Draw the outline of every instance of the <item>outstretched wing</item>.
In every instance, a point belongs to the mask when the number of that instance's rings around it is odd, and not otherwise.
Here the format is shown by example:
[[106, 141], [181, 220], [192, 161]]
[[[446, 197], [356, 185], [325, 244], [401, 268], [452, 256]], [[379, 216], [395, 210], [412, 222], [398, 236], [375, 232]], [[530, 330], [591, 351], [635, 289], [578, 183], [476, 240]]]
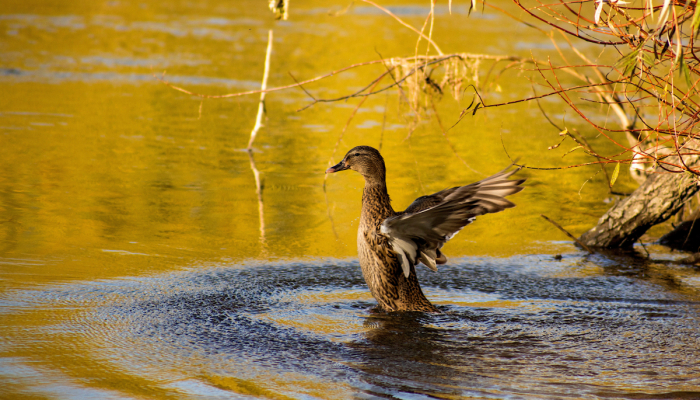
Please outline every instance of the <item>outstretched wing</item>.
[[508, 180], [519, 168], [511, 171], [507, 169], [492, 176], [470, 185], [446, 189], [429, 196], [423, 196], [415, 200], [403, 213], [386, 219], [381, 226], [381, 232], [389, 237], [393, 248], [399, 254], [405, 276], [409, 276], [411, 266], [421, 261], [432, 270], [437, 271], [436, 264], [444, 264], [447, 260], [440, 252], [440, 248], [461, 229], [473, 221], [475, 217], [488, 213], [493, 213], [516, 206], [504, 197], [519, 192], [524, 188], [520, 186], [525, 180]]

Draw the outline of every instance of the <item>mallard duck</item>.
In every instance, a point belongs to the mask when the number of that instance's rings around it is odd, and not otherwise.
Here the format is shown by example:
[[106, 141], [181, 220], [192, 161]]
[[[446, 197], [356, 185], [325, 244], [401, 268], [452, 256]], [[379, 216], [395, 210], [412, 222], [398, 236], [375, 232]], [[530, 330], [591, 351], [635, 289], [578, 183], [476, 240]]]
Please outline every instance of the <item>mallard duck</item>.
[[415, 266], [420, 263], [437, 272], [437, 265], [446, 263], [447, 259], [440, 249], [449, 239], [480, 215], [497, 212], [516, 206], [504, 197], [521, 191], [524, 180], [507, 180], [510, 176], [520, 169], [503, 171], [473, 184], [443, 190], [434, 194], [417, 198], [405, 211], [399, 212], [394, 211], [387, 191], [385, 163], [378, 150], [368, 146], [359, 146], [350, 150], [338, 164], [327, 169], [326, 174], [350, 169], [359, 172], [365, 179], [362, 201], [362, 207], [357, 239], [360, 264], [363, 275], [372, 295], [384, 311], [411, 311], [440, 312], [423, 294], [416, 275]]

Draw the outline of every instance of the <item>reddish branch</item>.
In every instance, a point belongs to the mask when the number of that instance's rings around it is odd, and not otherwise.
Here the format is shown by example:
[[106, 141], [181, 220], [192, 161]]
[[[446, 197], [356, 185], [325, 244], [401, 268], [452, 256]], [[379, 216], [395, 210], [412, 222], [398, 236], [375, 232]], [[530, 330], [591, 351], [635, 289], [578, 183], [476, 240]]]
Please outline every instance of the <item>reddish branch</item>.
[[[686, 163], [684, 157], [697, 156], [697, 151], [684, 149], [683, 141], [697, 138], [700, 121], [700, 101], [697, 96], [700, 85], [700, 60], [695, 43], [700, 27], [692, 26], [692, 19], [699, 0], [670, 0], [668, 19], [660, 20], [658, 15], [664, 6], [634, 7], [615, 0], [559, 0], [546, 3], [541, 0], [513, 0], [516, 5], [528, 15], [562, 33], [573, 51], [584, 63], [570, 64], [551, 34], [551, 39], [564, 63], [556, 66], [553, 62], [519, 57], [458, 54], [408, 57], [399, 60], [411, 64], [411, 68], [397, 69], [396, 59], [381, 59], [354, 64], [317, 77], [265, 90], [270, 92], [299, 87], [312, 99], [302, 110], [321, 102], [334, 102], [367, 97], [395, 88], [404, 96], [404, 85], [418, 84], [420, 76], [431, 85], [430, 72], [454, 60], [492, 60], [491, 70], [501, 61], [510, 61], [496, 76], [514, 67], [535, 72], [536, 84], [548, 87], [548, 93], [497, 103], [486, 103], [475, 86], [475, 100], [462, 113], [455, 124], [481, 109], [506, 106], [556, 95], [587, 124], [620, 149], [611, 155], [598, 154], [588, 146], [582, 146], [586, 152], [598, 160], [592, 163], [634, 162], [655, 164], [671, 172], [687, 171], [698, 175], [700, 171]], [[306, 90], [305, 86], [353, 69], [382, 63], [385, 69], [374, 79], [353, 93], [333, 98], [318, 98]], [[621, 57], [613, 66], [591, 61], [569, 41], [570, 36], [592, 44], [614, 48]], [[600, 126], [592, 116], [577, 105], [577, 101], [593, 102], [610, 106], [620, 121], [620, 127]], [[200, 94], [171, 84], [162, 77], [156, 77], [165, 84], [184, 93], [202, 98], [226, 98], [260, 93], [260, 90], [216, 95]], [[370, 0], [361, 0], [380, 9], [430, 43], [439, 52], [439, 48], [432, 38], [403, 21], [387, 9]], [[586, 3], [602, 10], [600, 20], [582, 12]], [[659, 143], [667, 143], [677, 159], [657, 154]], [[541, 29], [490, 4], [485, 4], [528, 26]], [[562, 72], [576, 79], [576, 83], [562, 81], [559, 76]], [[619, 139], [619, 132], [627, 136], [629, 144], [623, 144]], [[420, 118], [420, 111], [409, 101], [413, 114]], [[378, 84], [389, 75], [391, 82], [382, 86]], [[491, 75], [490, 70], [485, 78], [488, 83]], [[447, 138], [449, 128], [442, 133]], [[406, 81], [413, 75], [417, 80]], [[654, 108], [657, 115], [649, 115]]]

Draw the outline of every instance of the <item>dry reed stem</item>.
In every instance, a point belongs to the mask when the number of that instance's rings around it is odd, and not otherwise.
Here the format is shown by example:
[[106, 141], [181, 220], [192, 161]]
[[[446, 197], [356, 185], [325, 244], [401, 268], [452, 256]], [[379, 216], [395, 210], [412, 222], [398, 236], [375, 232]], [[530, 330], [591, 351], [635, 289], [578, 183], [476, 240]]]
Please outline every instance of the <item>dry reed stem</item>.
[[263, 125], [262, 120], [265, 113], [265, 99], [268, 76], [269, 76], [270, 62], [273, 40], [273, 30], [270, 29], [268, 33], [268, 43], [266, 51], [266, 56], [265, 60], [263, 77], [261, 86], [260, 99], [258, 105], [258, 110], [255, 124], [251, 132], [249, 141], [246, 149], [251, 152], [253, 143], [259, 130]]
[[389, 10], [377, 4], [370, 0], [360, 0], [366, 3], [370, 4], [384, 12], [396, 20], [402, 25], [408, 28], [413, 31], [433, 45], [433, 46], [440, 56], [444, 54], [440, 49], [438, 45], [429, 37], [425, 35], [409, 24], [405, 22]]
[[[588, 154], [598, 158], [598, 164], [626, 162], [652, 163], [673, 172], [685, 170], [696, 174], [700, 172], [686, 165], [682, 156], [678, 162], [669, 163], [656, 149], [663, 142], [668, 142], [674, 153], [681, 156], [697, 154], [697, 150], [685, 148], [689, 140], [697, 138], [700, 121], [700, 105], [697, 97], [700, 84], [700, 62], [694, 42], [697, 31], [687, 31], [698, 0], [665, 0], [663, 5], [654, 6], [647, 0], [644, 8], [629, 6], [610, 0], [597, 0], [598, 8], [604, 16], [599, 26], [583, 5], [594, 0], [568, 1], [546, 4], [539, 0], [528, 0], [534, 5], [526, 6], [523, 0], [514, 0], [515, 4], [528, 15], [558, 30], [567, 41], [571, 49], [586, 65], [571, 65], [553, 37], [549, 35], [565, 65], [555, 66], [552, 62], [516, 57], [458, 54], [444, 55], [433, 39], [435, 0], [431, 0], [431, 9], [420, 31], [405, 22], [385, 8], [369, 0], [362, 0], [386, 13], [418, 35], [414, 57], [383, 59], [356, 64], [292, 85], [269, 89], [213, 96], [193, 93], [166, 83], [177, 90], [204, 98], [223, 98], [290, 88], [312, 83], [355, 68], [383, 63], [386, 71], [359, 91], [337, 98], [315, 99], [307, 108], [319, 102], [343, 101], [354, 97], [368, 97], [396, 87], [401, 95], [407, 94], [406, 100], [418, 121], [422, 111], [428, 111], [433, 100], [449, 88], [457, 99], [463, 94], [463, 88], [472, 87], [479, 100], [473, 110], [469, 107], [462, 112], [457, 123], [470, 111], [474, 115], [479, 109], [504, 106], [556, 95], [599, 134], [603, 135], [621, 150], [618, 154], [604, 156], [586, 146]], [[483, 60], [494, 60], [491, 70], [501, 60], [511, 61], [502, 71], [528, 63], [534, 65], [534, 70], [551, 92], [526, 98], [486, 105], [479, 89], [479, 70]], [[594, 63], [569, 40], [571, 36], [595, 44], [613, 47], [623, 57], [615, 64]], [[574, 102], [579, 101], [604, 103], [620, 122], [621, 129], [613, 129], [606, 123], [600, 125]], [[441, 56], [418, 56], [418, 46], [421, 40], [427, 40], [427, 53], [432, 45]], [[581, 81], [582, 85], [564, 85], [556, 73], [560, 70]], [[541, 29], [490, 4], [483, 4], [540, 31]], [[631, 146], [622, 145], [611, 133], [624, 132]], [[652, 29], [650, 22], [662, 8], [668, 11]], [[389, 74], [394, 82], [382, 88], [376, 84]], [[675, 78], [675, 71], [686, 75], [687, 86]], [[645, 141], [654, 137], [651, 132], [656, 135], [656, 143], [653, 147]], [[649, 114], [650, 106], [657, 107], [657, 116]], [[589, 68], [594, 77], [584, 72], [582, 68]], [[669, 139], [659, 140], [658, 135], [668, 135]], [[587, 93], [595, 95], [592, 99], [586, 98]], [[641, 128], [635, 128], [636, 123], [644, 124]], [[578, 11], [571, 7], [578, 2]], [[427, 22], [431, 28], [426, 36]], [[602, 68], [611, 71], [604, 75]]]
[[[260, 128], [263, 127], [262, 119], [265, 113], [265, 91], [269, 74], [270, 64], [270, 58], [273, 40], [273, 31], [269, 29], [268, 36], [268, 42], [263, 77], [261, 87], [261, 92], [255, 124], [251, 132], [250, 138], [247, 147], [251, 169], [254, 175], [258, 205], [259, 223], [260, 239], [263, 254], [266, 254], [266, 242], [264, 212], [263, 189], [260, 173], [256, 166], [252, 149], [252, 145]], [[201, 104], [200, 106], [200, 115], [201, 113]]]

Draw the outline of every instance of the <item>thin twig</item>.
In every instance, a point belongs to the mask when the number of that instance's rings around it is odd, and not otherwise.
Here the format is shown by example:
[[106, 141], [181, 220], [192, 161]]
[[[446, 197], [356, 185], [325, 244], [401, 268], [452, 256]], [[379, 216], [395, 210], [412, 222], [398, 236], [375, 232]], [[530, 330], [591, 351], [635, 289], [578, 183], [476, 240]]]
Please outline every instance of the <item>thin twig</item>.
[[382, 122], [382, 128], [380, 134], [378, 149], [381, 153], [383, 143], [383, 139], [385, 130], [386, 123], [387, 111], [389, 100], [389, 94], [388, 91], [385, 99], [385, 103]]
[[641, 245], [645, 252], [647, 256], [647, 258], [650, 258], [650, 254], [645, 245], [642, 241], [641, 239], [637, 239], [638, 243]]
[[404, 140], [408, 142], [409, 150], [414, 160], [416, 177], [419, 183], [421, 189], [421, 193], [423, 196], [426, 192], [426, 191], [420, 176], [420, 169], [419, 165], [412, 148], [410, 137]]
[[475, 173], [483, 176], [484, 174], [472, 168], [458, 153], [455, 147], [449, 138], [440, 118], [434, 101], [431, 98], [431, 104], [435, 118], [441, 131], [443, 137], [450, 147], [454, 155], [470, 170]]
[[592, 254], [594, 254], [594, 251], [590, 249], [590, 248], [580, 241], [567, 231], [560, 225], [543, 214], [541, 214], [541, 218], [542, 217], [546, 220], [552, 224], [564, 233], [578, 244], [587, 251]]
[[[351, 122], [359, 109], [368, 97], [363, 97], [355, 108], [348, 119], [337, 140], [335, 145], [330, 159], [329, 160], [328, 167], [332, 166], [335, 155], [345, 133]], [[328, 217], [331, 224], [332, 229], [337, 239], [338, 235], [335, 229], [334, 223], [331, 212], [329, 203], [326, 192], [326, 186], [327, 182], [328, 174], [324, 174], [323, 190], [326, 201], [326, 205]], [[380, 81], [377, 81], [371, 90], [378, 85]]]
[[370, 4], [386, 13], [390, 16], [397, 20], [400, 24], [408, 28], [416, 33], [429, 42], [435, 49], [439, 55], [443, 55], [443, 54], [439, 47], [432, 39], [405, 22], [389, 10], [369, 0], [360, 0], [366, 3]]
[[[332, 153], [331, 158], [330, 156], [328, 167], [332, 166], [333, 162], [333, 158], [334, 158], [338, 148], [350, 124], [360, 107], [361, 107], [368, 97], [363, 97], [361, 100], [352, 112], [341, 132], [337, 140]], [[378, 85], [380, 81], [376, 81], [374, 86]], [[325, 181], [328, 175], [326, 174], [324, 181], [324, 188], [325, 186]]]

